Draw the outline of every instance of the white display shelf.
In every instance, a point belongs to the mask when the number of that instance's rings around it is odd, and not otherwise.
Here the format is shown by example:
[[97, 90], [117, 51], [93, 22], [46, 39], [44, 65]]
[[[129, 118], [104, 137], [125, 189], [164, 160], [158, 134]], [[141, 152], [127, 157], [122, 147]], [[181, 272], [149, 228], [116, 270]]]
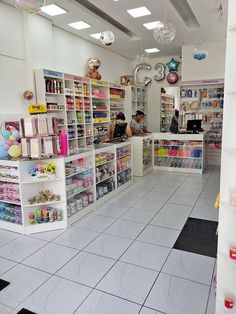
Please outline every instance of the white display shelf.
[[19, 180], [15, 179], [5, 178], [0, 177], [0, 182], [14, 183], [19, 184]]
[[[147, 135], [143, 136], [133, 136], [132, 138], [133, 152], [133, 172], [134, 176], [142, 176], [153, 170], [153, 136], [151, 135]], [[150, 165], [147, 170], [145, 165], [143, 163], [144, 161], [149, 160], [150, 159]], [[150, 146], [146, 147], [146, 143], [149, 143]], [[148, 153], [143, 150], [147, 150], [148, 148]]]
[[87, 168], [82, 170], [78, 172], [76, 172], [67, 176], [66, 175], [66, 179], [80, 174], [86, 171], [92, 170], [94, 168], [89, 167], [91, 168]]
[[68, 196], [67, 195], [67, 200], [70, 199], [75, 196], [88, 190], [94, 187], [94, 185], [92, 185], [90, 186], [85, 188], [80, 191], [74, 193]]
[[102, 166], [111, 162], [114, 162], [115, 160], [116, 159], [112, 159], [112, 160], [104, 162], [105, 163], [97, 164], [97, 162], [95, 166], [98, 167]]
[[55, 221], [51, 223], [50, 222], [38, 224], [27, 225], [25, 226], [25, 230], [26, 234], [29, 234], [43, 232], [56, 230], [60, 229], [64, 229], [68, 226], [67, 225], [64, 220], [60, 221]]
[[229, 252], [228, 254], [224, 252], [218, 252], [218, 259], [219, 257], [221, 258], [228, 263], [228, 264], [234, 266], [232, 267], [236, 267], [236, 260], [231, 259], [229, 255]]
[[64, 202], [64, 200], [60, 200], [58, 201], [52, 201], [43, 203], [27, 204], [23, 204], [24, 209], [25, 208], [29, 208], [43, 206], [53, 205], [60, 204]]
[[121, 171], [117, 172], [117, 176], [118, 175], [128, 170], [131, 170], [131, 168], [129, 167]]
[[22, 206], [21, 205], [21, 203], [19, 202], [11, 201], [0, 199], [0, 202], [5, 203], [16, 205]]
[[201, 161], [202, 157], [195, 157], [187, 156], [189, 157], [175, 156], [168, 156], [158, 155], [154, 155], [154, 157], [163, 158], [170, 158], [185, 159], [200, 159]]
[[20, 233], [24, 233], [24, 227], [23, 225], [9, 222], [0, 220], [0, 229], [4, 229], [14, 232]]
[[22, 181], [22, 184], [40, 184], [50, 182], [56, 182], [64, 180], [64, 178], [56, 178], [52, 179], [38, 179], [26, 181]]
[[115, 176], [115, 174], [114, 174], [110, 176], [105, 179], [102, 180], [98, 182], [96, 182], [96, 186], [97, 185], [104, 182], [105, 181], [111, 178], [114, 178]]
[[125, 155], [117, 157], [117, 159], [121, 159], [132, 155], [130, 153]]
[[186, 168], [168, 167], [158, 166], [154, 166], [154, 170], [168, 171], [173, 172], [171, 171], [176, 172], [182, 172], [196, 174], [202, 174], [202, 169], [198, 169]]

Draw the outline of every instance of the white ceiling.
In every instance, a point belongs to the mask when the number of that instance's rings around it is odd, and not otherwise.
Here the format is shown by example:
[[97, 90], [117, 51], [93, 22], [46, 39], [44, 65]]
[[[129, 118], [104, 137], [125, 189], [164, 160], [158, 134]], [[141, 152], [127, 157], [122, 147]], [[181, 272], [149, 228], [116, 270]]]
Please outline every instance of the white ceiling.
[[[133, 59], [141, 52], [141, 49], [157, 47], [161, 52], [150, 55], [155, 57], [160, 56], [181, 54], [181, 46], [184, 44], [197, 44], [203, 41], [214, 41], [223, 40], [226, 35], [227, 0], [220, 1], [223, 5], [223, 22], [219, 18], [219, 12], [216, 5], [220, 0], [187, 0], [200, 25], [199, 29], [193, 30], [189, 30], [170, 2], [167, 0], [121, 0], [117, 1], [111, 0], [88, 0], [94, 5], [124, 26], [137, 36], [140, 40], [134, 40], [129, 36], [116, 28], [92, 12], [81, 5], [75, 0], [46, 0], [46, 4], [55, 3], [68, 11], [67, 14], [51, 17], [45, 14], [41, 13], [40, 14], [52, 20], [53, 24], [77, 35], [96, 44], [104, 47], [99, 40], [93, 39], [89, 34], [100, 32], [108, 29], [113, 31], [115, 35], [115, 42], [110, 46], [106, 48], [128, 58]], [[153, 35], [153, 31], [147, 29], [141, 24], [163, 19], [165, 13], [167, 19], [173, 22], [176, 26], [177, 33], [174, 41], [169, 45], [162, 46], [155, 41]], [[132, 18], [125, 10], [139, 7], [146, 6], [152, 14], [150, 15], [138, 18]], [[75, 30], [66, 24], [74, 22], [82, 20], [93, 26], [91, 28], [80, 30]]]

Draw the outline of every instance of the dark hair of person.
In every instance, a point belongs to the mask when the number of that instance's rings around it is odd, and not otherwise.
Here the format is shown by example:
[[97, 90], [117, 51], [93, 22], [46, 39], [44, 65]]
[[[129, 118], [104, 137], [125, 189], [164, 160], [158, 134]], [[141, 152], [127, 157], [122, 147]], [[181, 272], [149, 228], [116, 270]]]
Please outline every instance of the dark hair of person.
[[136, 112], [136, 116], [140, 115], [144, 116], [144, 112], [140, 110], [137, 110]]
[[120, 120], [125, 121], [126, 119], [125, 115], [123, 114], [125, 113], [119, 112], [116, 117], [117, 120]]
[[175, 110], [175, 115], [178, 119], [179, 117], [179, 111], [177, 110]]

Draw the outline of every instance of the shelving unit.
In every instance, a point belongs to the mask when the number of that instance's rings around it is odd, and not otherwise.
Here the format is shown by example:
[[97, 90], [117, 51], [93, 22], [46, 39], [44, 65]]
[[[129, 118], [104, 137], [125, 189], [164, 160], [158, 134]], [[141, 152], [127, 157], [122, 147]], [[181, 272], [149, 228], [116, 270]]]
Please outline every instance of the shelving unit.
[[202, 174], [206, 165], [205, 146], [206, 136], [205, 134], [190, 136], [192, 135], [175, 135], [171, 134], [153, 133], [154, 149], [154, 170], [163, 170], [180, 172], [197, 173]]
[[125, 113], [125, 91], [124, 86], [117, 84], [111, 83], [109, 84], [110, 102], [110, 119], [115, 119], [118, 113], [121, 112]]
[[174, 116], [175, 108], [175, 97], [171, 95], [161, 93], [161, 99], [160, 118], [160, 132], [169, 132], [169, 130], [172, 118]]
[[131, 182], [132, 182], [133, 177], [132, 160], [132, 150], [131, 143], [121, 143], [116, 145], [116, 174], [117, 188], [125, 187], [126, 186]]
[[202, 128], [206, 131], [208, 131], [208, 142], [207, 146], [208, 150], [208, 165], [220, 165], [221, 151], [222, 135], [223, 117], [224, 95], [224, 87], [223, 80], [218, 80], [218, 83], [213, 84], [201, 83], [194, 85], [181, 86], [180, 113], [181, 128], [186, 128], [187, 122], [189, 120], [193, 120], [198, 119], [202, 120]]
[[143, 176], [153, 170], [153, 136], [151, 135], [147, 135], [145, 136], [134, 136], [132, 137], [133, 147], [133, 157], [134, 155], [133, 162], [133, 172], [134, 176]]
[[[233, 0], [228, 0], [228, 25], [226, 51], [225, 84], [225, 99], [223, 123], [223, 137], [222, 144], [221, 167], [220, 206], [219, 215], [218, 238], [217, 280], [216, 313], [218, 314], [222, 314], [226, 312], [224, 305], [224, 298], [226, 293], [231, 293], [236, 301], [236, 287], [235, 283], [236, 277], [235, 263], [231, 263], [228, 253], [231, 246], [236, 246], [236, 212], [231, 205], [231, 193], [236, 191], [236, 158], [235, 154], [236, 150], [236, 140], [234, 136], [232, 136], [236, 130], [235, 117], [236, 113], [236, 109], [235, 105], [236, 99], [236, 74], [234, 70], [236, 63], [235, 57], [236, 49], [236, 32], [234, 27], [236, 23], [235, 13], [236, 7], [236, 2]], [[234, 308], [229, 313], [236, 313], [236, 307], [234, 304]]]
[[[50, 180], [40, 179], [33, 179], [30, 175], [29, 170], [35, 165], [35, 161], [29, 160], [24, 160], [15, 162], [10, 160], [8, 161], [0, 160], [0, 171], [2, 174], [2, 169], [16, 169], [15, 174], [18, 178], [18, 183], [12, 183], [8, 181], [9, 176], [5, 178], [1, 175], [1, 194], [4, 199], [1, 203], [0, 216], [0, 228], [2, 228], [21, 233], [26, 234], [66, 228], [67, 224], [65, 194], [65, 179], [63, 171], [63, 159], [58, 158], [56, 159], [44, 160], [41, 164], [49, 163], [53, 163], [56, 165], [56, 169], [60, 169], [60, 171], [56, 170], [56, 177]], [[42, 191], [46, 191], [47, 190], [56, 195], [58, 194], [60, 199], [50, 201], [31, 204], [29, 201], [32, 197]], [[40, 222], [36, 219], [37, 211], [43, 213], [46, 209], [47, 217], [42, 215]], [[54, 212], [49, 223], [49, 214]], [[12, 192], [7, 194], [8, 187]], [[30, 221], [30, 217], [36, 217]], [[13, 188], [17, 185], [17, 189]], [[13, 206], [13, 204], [17, 204], [17, 206]], [[8, 199], [5, 198], [8, 195]], [[9, 199], [10, 196], [13, 199]]]
[[45, 103], [48, 109], [48, 114], [58, 117], [60, 130], [66, 130], [68, 134], [68, 139], [69, 155], [77, 154], [85, 148], [91, 148], [95, 139], [106, 139], [108, 126], [116, 111], [124, 111], [125, 91], [121, 85], [101, 81], [64, 73], [43, 69], [37, 69], [35, 73], [36, 90], [38, 103]]
[[133, 116], [135, 115], [137, 110], [139, 110], [143, 111], [145, 115], [144, 118], [144, 123], [146, 127], [147, 121], [148, 106], [147, 93], [147, 89], [144, 87], [133, 86], [135, 85], [132, 86], [125, 86], [125, 94], [126, 108], [125, 112], [127, 120], [129, 123], [131, 121]]

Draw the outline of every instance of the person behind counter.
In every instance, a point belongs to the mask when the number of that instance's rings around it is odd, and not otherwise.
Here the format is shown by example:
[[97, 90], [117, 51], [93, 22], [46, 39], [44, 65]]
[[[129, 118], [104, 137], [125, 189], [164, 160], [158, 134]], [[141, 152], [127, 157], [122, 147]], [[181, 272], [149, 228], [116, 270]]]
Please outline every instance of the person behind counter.
[[130, 127], [133, 135], [137, 135], [145, 133], [149, 133], [146, 128], [143, 124], [144, 114], [142, 111], [138, 110], [137, 110], [135, 115], [130, 123]]
[[[125, 113], [119, 112], [117, 115], [115, 120], [112, 120], [112, 121], [109, 126], [107, 132], [109, 140], [112, 140], [113, 138], [115, 127], [117, 123], [120, 123], [125, 122], [126, 118], [124, 114]], [[126, 137], [131, 137], [132, 135], [132, 133], [129, 125], [127, 123], [126, 132]]]
[[175, 115], [172, 117], [171, 124], [169, 129], [171, 133], [178, 133], [179, 119], [179, 111], [177, 110], [175, 110]]

